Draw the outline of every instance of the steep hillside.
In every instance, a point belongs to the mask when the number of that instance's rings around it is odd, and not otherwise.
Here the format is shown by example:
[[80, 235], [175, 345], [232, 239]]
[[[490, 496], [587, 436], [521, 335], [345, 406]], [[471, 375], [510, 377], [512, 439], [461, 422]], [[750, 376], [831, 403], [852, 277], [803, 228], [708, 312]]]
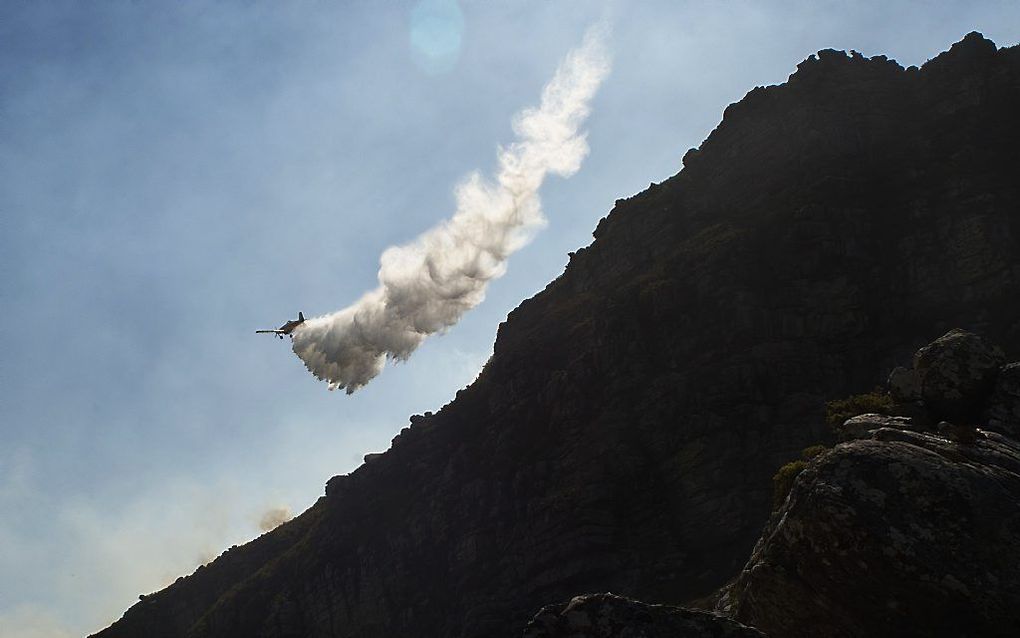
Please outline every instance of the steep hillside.
[[493, 357], [478, 379], [435, 415], [413, 418], [388, 451], [351, 474], [330, 479], [324, 496], [306, 514], [138, 603], [99, 637], [254, 636], [446, 637], [519, 636], [535, 610], [585, 591], [608, 591], [652, 602], [675, 602], [707, 594], [739, 572], [770, 513], [772, 474], [802, 448], [827, 439], [821, 416], [824, 401], [873, 386], [912, 351], [952, 327], [969, 328], [1009, 347], [1020, 342], [1020, 47], [1002, 50], [975, 33], [920, 69], [904, 69], [890, 60], [825, 51], [804, 61], [784, 85], [755, 89], [725, 111], [723, 121], [698, 150], [687, 152], [681, 173], [616, 206], [596, 229], [594, 244], [574, 254], [564, 274], [513, 312], [499, 330]]

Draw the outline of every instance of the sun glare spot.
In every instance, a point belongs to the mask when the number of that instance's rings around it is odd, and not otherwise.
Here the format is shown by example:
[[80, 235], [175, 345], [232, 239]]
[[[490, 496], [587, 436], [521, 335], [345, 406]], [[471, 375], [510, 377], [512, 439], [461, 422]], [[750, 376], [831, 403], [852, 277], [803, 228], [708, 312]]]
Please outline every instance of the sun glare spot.
[[420, 0], [411, 12], [410, 41], [413, 58], [416, 64], [429, 74], [438, 74], [445, 73], [453, 69], [459, 59], [464, 22], [461, 10], [456, 0]]

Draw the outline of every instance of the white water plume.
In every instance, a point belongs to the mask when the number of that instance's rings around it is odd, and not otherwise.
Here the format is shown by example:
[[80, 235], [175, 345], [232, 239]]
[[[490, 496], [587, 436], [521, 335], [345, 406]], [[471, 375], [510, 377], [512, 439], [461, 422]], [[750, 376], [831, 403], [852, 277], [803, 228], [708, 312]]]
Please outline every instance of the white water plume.
[[589, 150], [585, 134], [578, 130], [590, 112], [590, 102], [609, 69], [602, 28], [592, 28], [580, 46], [568, 54], [543, 90], [540, 107], [525, 109], [514, 118], [513, 128], [517, 138], [509, 147], [498, 149], [499, 170], [494, 182], [485, 180], [476, 171], [455, 188], [456, 208], [454, 215], [406, 245], [388, 248], [381, 257], [378, 286], [345, 310], [308, 320], [292, 332], [293, 350], [317, 378], [327, 381], [331, 390], [344, 387], [349, 394], [380, 374], [387, 357], [405, 361], [427, 336], [445, 330], [483, 300], [487, 283], [505, 272], [507, 257], [523, 246], [545, 221], [537, 192], [548, 172], [566, 177], [576, 173]]

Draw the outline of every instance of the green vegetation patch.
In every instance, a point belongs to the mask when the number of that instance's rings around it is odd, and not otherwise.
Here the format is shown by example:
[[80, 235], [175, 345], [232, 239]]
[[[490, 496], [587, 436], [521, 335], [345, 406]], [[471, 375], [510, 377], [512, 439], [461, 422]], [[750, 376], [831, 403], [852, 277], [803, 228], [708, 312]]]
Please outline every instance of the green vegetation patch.
[[801, 452], [802, 460], [809, 461], [829, 449], [826, 445], [814, 445], [806, 448]]
[[773, 477], [774, 497], [773, 507], [777, 508], [781, 506], [791, 491], [795, 478], [807, 467], [808, 463], [802, 460], [795, 460], [782, 466]]
[[773, 484], [774, 508], [780, 507], [786, 499], [792, 488], [795, 479], [808, 465], [810, 461], [829, 449], [826, 445], [813, 445], [802, 450], [800, 459], [792, 461], [782, 466], [773, 477]]
[[826, 404], [826, 422], [833, 427], [839, 426], [848, 419], [862, 414], [873, 413], [895, 416], [899, 415], [900, 411], [896, 403], [889, 394], [881, 390], [876, 390], [866, 394], [855, 395], [842, 399], [830, 401]]

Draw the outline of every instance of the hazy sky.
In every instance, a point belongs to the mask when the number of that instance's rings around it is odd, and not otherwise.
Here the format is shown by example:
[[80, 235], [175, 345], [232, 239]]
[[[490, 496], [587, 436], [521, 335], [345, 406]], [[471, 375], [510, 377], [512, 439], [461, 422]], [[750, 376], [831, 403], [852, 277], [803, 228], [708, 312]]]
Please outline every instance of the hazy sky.
[[[223, 550], [258, 535], [262, 515], [275, 508], [305, 509], [319, 496], [328, 477], [355, 469], [365, 452], [382, 451], [411, 414], [438, 409], [475, 376], [490, 353], [497, 325], [511, 309], [563, 271], [567, 252], [590, 242], [591, 229], [617, 200], [678, 172], [681, 158], [716, 126], [725, 107], [755, 86], [783, 82], [805, 56], [826, 47], [889, 55], [905, 65], [922, 63], [976, 28], [1002, 46], [1020, 41], [1020, 2], [582, 2], [537, 0], [401, 2], [6, 2], [0, 5], [0, 298], [4, 329], [0, 374], [0, 632], [6, 638], [76, 636], [105, 626], [136, 601]], [[541, 193], [550, 225], [510, 261], [508, 274], [490, 286], [487, 299], [447, 334], [430, 340], [405, 364], [389, 367], [370, 385], [351, 396], [325, 391], [283, 342], [252, 332], [304, 313], [309, 316], [342, 309], [375, 285], [379, 254], [389, 245], [406, 242], [454, 211], [453, 186], [472, 169], [493, 174], [497, 145], [512, 142], [511, 115], [534, 103], [562, 57], [602, 16], [610, 16], [613, 70], [596, 98], [588, 125], [591, 154], [574, 178], [549, 178]]]

